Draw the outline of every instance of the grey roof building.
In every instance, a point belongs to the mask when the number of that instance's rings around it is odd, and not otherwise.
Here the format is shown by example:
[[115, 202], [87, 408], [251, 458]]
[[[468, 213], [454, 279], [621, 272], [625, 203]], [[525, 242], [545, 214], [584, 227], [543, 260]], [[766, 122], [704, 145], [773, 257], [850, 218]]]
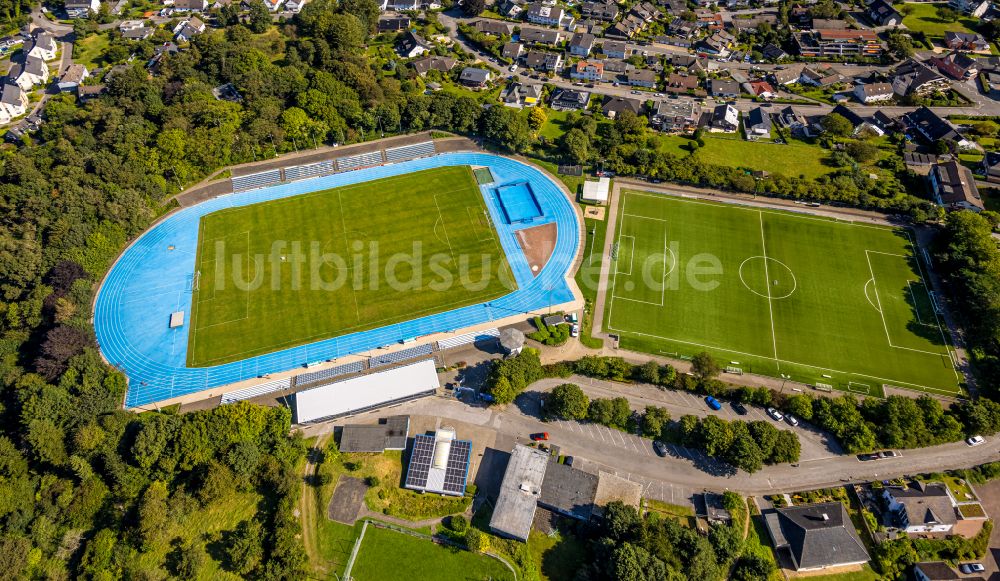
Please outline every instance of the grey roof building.
[[585, 109], [589, 103], [591, 97], [591, 93], [584, 91], [565, 89], [559, 89], [553, 96], [550, 105], [553, 109], [560, 110], [576, 110]]
[[787, 551], [796, 571], [817, 570], [832, 567], [866, 563], [870, 557], [855, 529], [842, 502], [831, 502], [785, 507], [765, 515], [767, 528], [776, 548], [780, 551]]
[[481, 87], [486, 85], [490, 81], [491, 77], [490, 71], [483, 69], [471, 67], [467, 67], [461, 71], [459, 79], [463, 85]]
[[381, 420], [379, 424], [356, 425], [345, 425], [342, 430], [339, 448], [341, 452], [375, 452], [380, 453], [386, 450], [403, 450], [406, 446], [409, 429], [410, 416], [394, 416]]
[[524, 345], [525, 339], [524, 333], [514, 327], [508, 327], [500, 331], [499, 343], [505, 354], [512, 355], [518, 354], [522, 349]]
[[599, 477], [550, 460], [538, 500], [538, 505], [549, 510], [580, 520], [589, 520], [592, 515]]
[[549, 462], [549, 455], [543, 451], [518, 444], [512, 451], [490, 522], [490, 528], [495, 534], [524, 541], [528, 538]]

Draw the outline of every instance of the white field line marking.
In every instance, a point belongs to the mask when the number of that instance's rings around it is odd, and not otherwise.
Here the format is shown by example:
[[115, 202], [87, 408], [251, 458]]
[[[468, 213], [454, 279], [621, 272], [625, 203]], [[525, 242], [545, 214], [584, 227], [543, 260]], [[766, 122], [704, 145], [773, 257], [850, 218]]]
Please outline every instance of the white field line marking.
[[626, 216], [632, 218], [660, 221], [661, 222], [668, 222], [668, 220], [662, 218], [646, 216], [637, 214], [623, 214]]
[[887, 324], [884, 315], [884, 311], [881, 305], [880, 299], [877, 287], [877, 283], [874, 271], [870, 261], [869, 250], [865, 249], [866, 258], [873, 283], [873, 290], [881, 317], [889, 346], [892, 347], [892, 343]]
[[631, 235], [625, 235], [623, 234], [619, 236], [619, 256], [621, 251], [621, 238], [629, 238], [631, 241], [630, 258], [629, 269], [627, 273], [622, 271], [618, 269], [618, 265], [620, 261], [616, 261], [616, 274], [622, 274], [626, 276], [631, 276], [633, 267], [634, 260], [635, 244], [635, 236]]
[[[610, 293], [610, 297], [608, 301], [608, 311], [607, 316], [608, 326], [611, 327], [613, 305], [615, 297], [615, 293], [617, 286], [618, 269], [616, 264], [615, 271], [612, 276], [612, 287]], [[621, 197], [621, 213], [618, 217], [618, 224], [617, 228], [618, 240], [618, 244], [619, 250], [621, 246], [622, 228], [624, 220], [625, 210], [625, 206], [627, 201], [628, 193], [622, 190]]]
[[[951, 343], [949, 342], [948, 335], [944, 331], [944, 326], [936, 309], [932, 308], [939, 332], [947, 354], [951, 360], [953, 365], [953, 371], [957, 379], [961, 381], [963, 379], [955, 364], [958, 358], [953, 351]], [[925, 276], [916, 251], [918, 246], [913, 239], [909, 230], [904, 230], [910, 243], [911, 248], [914, 252], [914, 257], [922, 283], [927, 292], [930, 293], [931, 286], [928, 282]]]
[[774, 325], [773, 308], [770, 289], [771, 283], [771, 279], [769, 278], [768, 259], [767, 255], [763, 221], [763, 213], [759, 212], [760, 229], [762, 242], [762, 251], [764, 258], [765, 274], [770, 320], [774, 358], [778, 367], [778, 371], [780, 371], [780, 361], [777, 354], [775, 329]]

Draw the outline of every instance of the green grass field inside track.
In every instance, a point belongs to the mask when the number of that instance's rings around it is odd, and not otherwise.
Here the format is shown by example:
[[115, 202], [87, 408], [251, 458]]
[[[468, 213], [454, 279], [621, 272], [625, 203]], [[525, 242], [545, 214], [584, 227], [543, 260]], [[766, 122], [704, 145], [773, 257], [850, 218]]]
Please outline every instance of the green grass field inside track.
[[513, 580], [515, 575], [499, 561], [490, 557], [455, 548], [438, 545], [430, 541], [390, 530], [368, 526], [351, 574], [356, 581], [433, 581], [449, 579], [474, 580]]
[[934, 310], [925, 280], [924, 265], [915, 258], [909, 231], [725, 204], [719, 204], [626, 190], [620, 198], [617, 231], [617, 259], [613, 261], [605, 328], [620, 335], [622, 347], [683, 358], [707, 350], [727, 366], [811, 384], [821, 383], [849, 391], [881, 396], [885, 385], [945, 394], [959, 393], [961, 379], [953, 367], [946, 336]]
[[188, 366], [217, 365], [350, 333], [384, 326], [497, 298], [515, 289], [514, 281], [471, 168], [465, 166], [439, 168], [215, 212], [201, 218], [188, 355]]

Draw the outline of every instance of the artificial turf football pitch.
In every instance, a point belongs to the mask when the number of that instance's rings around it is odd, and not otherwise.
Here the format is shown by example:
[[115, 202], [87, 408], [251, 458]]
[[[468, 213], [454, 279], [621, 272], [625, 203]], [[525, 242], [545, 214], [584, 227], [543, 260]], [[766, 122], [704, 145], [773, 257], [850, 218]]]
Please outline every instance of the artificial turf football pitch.
[[960, 392], [960, 377], [953, 366], [945, 331], [934, 307], [909, 231], [725, 204], [719, 204], [641, 192], [621, 192], [605, 329], [621, 337], [621, 347], [684, 358], [706, 350], [726, 367], [861, 393], [881, 396], [885, 385], [943, 394]]
[[516, 286], [478, 186], [468, 166], [438, 168], [214, 212], [201, 218], [188, 351], [189, 367], [217, 365], [350, 333], [376, 328], [494, 299], [511, 291]]

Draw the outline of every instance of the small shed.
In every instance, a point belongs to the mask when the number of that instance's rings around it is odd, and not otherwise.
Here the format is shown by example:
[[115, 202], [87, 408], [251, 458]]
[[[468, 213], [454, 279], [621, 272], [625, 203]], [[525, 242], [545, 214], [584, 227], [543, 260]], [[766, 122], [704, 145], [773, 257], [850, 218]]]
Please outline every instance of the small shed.
[[184, 311], [176, 311], [171, 314], [169, 322], [169, 328], [175, 328], [183, 326], [184, 322]]
[[500, 331], [499, 342], [501, 347], [505, 354], [510, 356], [517, 355], [523, 349], [525, 338], [524, 334], [516, 328], [508, 327]]
[[608, 201], [610, 182], [610, 178], [606, 177], [602, 177], [595, 181], [585, 181], [583, 187], [582, 200], [585, 202], [604, 204]]

